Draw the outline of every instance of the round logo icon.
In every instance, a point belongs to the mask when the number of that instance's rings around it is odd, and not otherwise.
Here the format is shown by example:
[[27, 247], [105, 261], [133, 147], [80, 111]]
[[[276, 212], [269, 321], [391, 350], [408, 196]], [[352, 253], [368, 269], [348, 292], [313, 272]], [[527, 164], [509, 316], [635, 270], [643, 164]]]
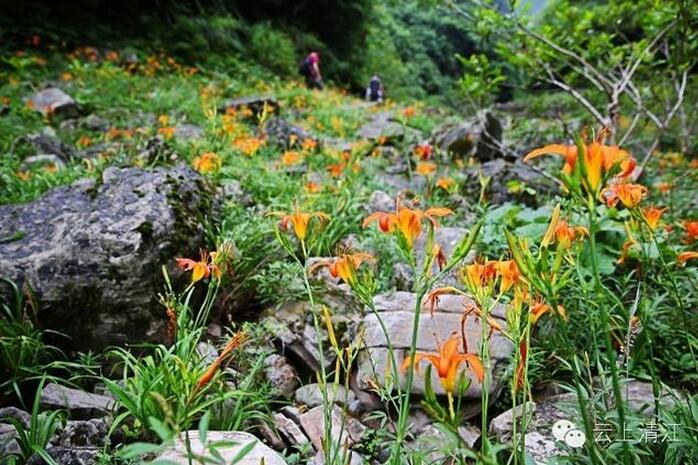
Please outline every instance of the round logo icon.
[[577, 429], [571, 429], [565, 434], [564, 438], [564, 442], [569, 446], [573, 448], [579, 448], [583, 446], [586, 440], [586, 436], [581, 430]]
[[555, 438], [560, 441], [564, 441], [565, 435], [571, 430], [576, 429], [575, 425], [571, 421], [563, 419], [564, 420], [559, 420], [553, 424], [552, 433]]

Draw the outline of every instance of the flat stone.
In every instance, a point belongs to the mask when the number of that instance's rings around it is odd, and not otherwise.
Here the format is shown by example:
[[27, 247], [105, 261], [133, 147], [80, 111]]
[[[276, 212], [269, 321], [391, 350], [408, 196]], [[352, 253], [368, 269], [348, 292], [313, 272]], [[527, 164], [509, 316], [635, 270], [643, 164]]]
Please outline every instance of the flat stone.
[[67, 116], [76, 115], [78, 107], [76, 101], [71, 97], [60, 89], [55, 87], [49, 87], [38, 92], [29, 97], [28, 101], [33, 109], [45, 115], [53, 114]]
[[[239, 452], [251, 443], [255, 444], [253, 448], [236, 463], [236, 465], [258, 465], [262, 462], [266, 465], [287, 465], [282, 456], [266, 445], [253, 435], [248, 433], [235, 431], [209, 431], [206, 440], [210, 442], [225, 441], [234, 442], [234, 446], [219, 447], [218, 451], [226, 463], [231, 463]], [[174, 444], [170, 449], [158, 456], [157, 460], [166, 460], [178, 465], [189, 465], [184, 432], [176, 440]], [[198, 431], [189, 431], [189, 438], [192, 452], [198, 455], [206, 454], [206, 447], [200, 440]]]
[[37, 155], [29, 156], [24, 159], [20, 168], [21, 170], [25, 170], [34, 169], [41, 167], [53, 167], [57, 169], [57, 170], [61, 170], [65, 168], [65, 164], [61, 158], [56, 155], [52, 154], [39, 154]]
[[89, 393], [81, 390], [69, 388], [55, 383], [49, 383], [44, 387], [40, 397], [40, 407], [43, 411], [48, 410], [64, 410], [68, 412], [68, 418], [75, 420], [88, 420], [94, 418], [100, 418], [110, 414], [115, 405], [114, 400], [108, 397]]
[[174, 136], [177, 140], [182, 141], [186, 141], [203, 138], [204, 134], [204, 130], [200, 126], [192, 124], [186, 124], [182, 123], [175, 126], [174, 132]]
[[[432, 317], [428, 305], [423, 305], [420, 315], [416, 349], [421, 352], [436, 354], [439, 344], [437, 338], [442, 342], [453, 334], [461, 334], [461, 316], [465, 308], [474, 302], [466, 296], [450, 295], [443, 295]], [[382, 294], [374, 297], [374, 304], [383, 321], [395, 352], [397, 367], [402, 365], [410, 347], [416, 295], [408, 292], [396, 292], [391, 294]], [[365, 348], [359, 355], [358, 380], [360, 389], [369, 389], [372, 384], [384, 385], [386, 379], [392, 371], [387, 342], [377, 316], [372, 312], [367, 312], [363, 322], [363, 329]], [[493, 374], [505, 364], [513, 348], [511, 342], [495, 330], [488, 341]], [[478, 353], [482, 330], [479, 318], [470, 317], [466, 325], [466, 339], [470, 353]], [[464, 363], [460, 369], [472, 382], [465, 394], [465, 398], [480, 399], [482, 386]], [[423, 376], [415, 376], [413, 390], [414, 394], [423, 394], [425, 389]], [[506, 327], [503, 306], [498, 306], [491, 313], [501, 326]], [[436, 370], [432, 370], [432, 386], [437, 394], [445, 394], [439, 382]], [[497, 393], [499, 386], [495, 375], [490, 394]], [[470, 414], [477, 414], [478, 405], [473, 403]], [[399, 376], [404, 386], [406, 374], [401, 372]]]
[[[304, 404], [310, 408], [323, 404], [322, 391], [318, 383], [314, 383], [302, 386], [295, 391], [295, 401], [300, 404]], [[342, 385], [328, 384], [326, 386], [328, 402], [344, 405], [348, 405], [355, 400], [355, 396], [353, 392], [344, 388]]]

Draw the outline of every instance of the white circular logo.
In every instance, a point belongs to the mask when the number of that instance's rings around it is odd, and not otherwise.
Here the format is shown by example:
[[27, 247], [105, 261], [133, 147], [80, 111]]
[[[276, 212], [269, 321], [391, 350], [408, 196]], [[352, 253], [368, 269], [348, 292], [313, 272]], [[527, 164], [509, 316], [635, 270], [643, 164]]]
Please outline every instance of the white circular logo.
[[571, 430], [575, 429], [575, 425], [571, 421], [562, 419], [564, 420], [559, 420], [555, 423], [552, 428], [552, 433], [555, 438], [560, 441], [564, 440], [566, 434]]
[[581, 430], [575, 429], [571, 429], [565, 434], [564, 438], [564, 442], [569, 446], [573, 448], [579, 448], [583, 446], [586, 440], [586, 436]]

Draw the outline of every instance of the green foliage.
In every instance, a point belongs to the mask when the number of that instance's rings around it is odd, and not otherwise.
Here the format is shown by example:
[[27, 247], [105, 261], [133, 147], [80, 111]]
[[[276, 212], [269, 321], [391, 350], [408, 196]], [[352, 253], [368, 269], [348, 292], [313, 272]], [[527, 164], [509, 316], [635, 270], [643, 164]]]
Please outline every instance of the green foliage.
[[47, 345], [44, 341], [45, 332], [35, 327], [31, 303], [25, 301], [25, 296], [16, 284], [4, 278], [0, 278], [0, 284], [6, 285], [10, 299], [8, 303], [3, 302], [0, 308], [3, 312], [0, 316], [0, 393], [3, 399], [8, 399], [14, 396], [24, 405], [23, 391], [27, 383], [41, 379], [46, 376], [47, 371], [61, 364], [55, 359], [62, 359], [63, 355], [57, 348]]
[[[47, 451], [47, 447], [52, 438], [64, 421], [62, 411], [57, 411], [45, 412], [39, 413], [40, 401], [41, 393], [43, 389], [45, 378], [43, 378], [40, 383], [36, 392], [32, 408], [29, 427], [25, 428], [21, 421], [15, 418], [8, 419], [16, 431], [17, 436], [16, 441], [19, 447], [20, 453], [20, 459], [25, 463], [32, 457], [36, 455], [49, 465], [58, 465]], [[12, 459], [10, 456], [8, 464], [12, 464]], [[1, 458], [0, 463], [6, 463]]]

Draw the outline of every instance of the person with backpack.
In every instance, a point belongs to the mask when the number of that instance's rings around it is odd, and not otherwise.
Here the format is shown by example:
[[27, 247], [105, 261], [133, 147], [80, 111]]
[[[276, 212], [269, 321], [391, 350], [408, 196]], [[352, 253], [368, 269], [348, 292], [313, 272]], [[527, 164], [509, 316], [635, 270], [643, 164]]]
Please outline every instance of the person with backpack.
[[371, 78], [367, 87], [365, 97], [367, 101], [382, 103], [384, 96], [384, 88], [381, 80], [378, 75], [373, 75]]
[[304, 58], [299, 67], [299, 72], [305, 79], [306, 86], [310, 89], [316, 88], [321, 89], [323, 88], [322, 77], [319, 66], [320, 59], [318, 52], [312, 52]]

